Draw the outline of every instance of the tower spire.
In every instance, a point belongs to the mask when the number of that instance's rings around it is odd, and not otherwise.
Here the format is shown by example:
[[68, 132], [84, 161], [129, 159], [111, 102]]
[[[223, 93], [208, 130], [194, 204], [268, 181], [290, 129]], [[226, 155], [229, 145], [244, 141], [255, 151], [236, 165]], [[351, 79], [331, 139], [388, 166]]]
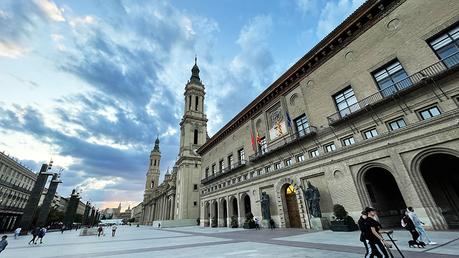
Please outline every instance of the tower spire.
[[192, 74], [190, 79], [190, 83], [191, 82], [201, 85], [202, 84], [200, 79], [199, 74], [200, 70], [197, 64], [197, 55], [195, 55], [195, 63], [191, 70]]
[[155, 141], [155, 145], [153, 151], [155, 151], [159, 152], [160, 151], [159, 147], [159, 143], [160, 143], [158, 136]]

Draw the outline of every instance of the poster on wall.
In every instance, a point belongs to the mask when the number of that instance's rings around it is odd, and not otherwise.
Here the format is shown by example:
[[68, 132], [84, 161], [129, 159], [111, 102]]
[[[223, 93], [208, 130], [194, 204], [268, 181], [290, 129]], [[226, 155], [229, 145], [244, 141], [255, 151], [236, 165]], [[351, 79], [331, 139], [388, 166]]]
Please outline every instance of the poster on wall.
[[280, 105], [279, 105], [273, 109], [269, 114], [269, 124], [270, 128], [269, 129], [269, 133], [271, 141], [272, 141], [287, 134], [287, 129], [285, 121], [285, 116], [284, 116]]

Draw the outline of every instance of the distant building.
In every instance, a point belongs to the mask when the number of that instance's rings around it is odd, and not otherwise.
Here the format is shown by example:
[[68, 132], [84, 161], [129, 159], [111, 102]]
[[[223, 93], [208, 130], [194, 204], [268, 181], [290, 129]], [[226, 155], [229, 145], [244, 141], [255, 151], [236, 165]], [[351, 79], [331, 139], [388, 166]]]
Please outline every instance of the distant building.
[[120, 205], [116, 208], [107, 208], [101, 211], [101, 218], [104, 219], [118, 219], [120, 218], [121, 210], [121, 203], [118, 204]]
[[34, 172], [20, 164], [15, 160], [1, 152], [0, 154], [0, 231], [5, 231], [12, 230], [23, 214], [23, 210], [28, 200], [33, 186], [38, 176]]
[[143, 208], [143, 204], [142, 202], [136, 206], [132, 208], [131, 217], [131, 218], [135, 218], [134, 222], [140, 222], [142, 214]]
[[130, 204], [128, 207], [128, 209], [127, 209], [123, 212], [121, 212], [119, 218], [125, 220], [130, 220], [132, 216], [132, 210], [130, 208]]

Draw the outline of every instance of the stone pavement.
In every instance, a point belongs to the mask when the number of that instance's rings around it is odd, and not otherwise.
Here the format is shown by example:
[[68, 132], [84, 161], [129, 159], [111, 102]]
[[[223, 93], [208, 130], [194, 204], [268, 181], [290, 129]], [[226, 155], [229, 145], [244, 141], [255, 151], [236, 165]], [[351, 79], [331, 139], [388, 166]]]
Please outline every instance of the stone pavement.
[[[203, 257], [210, 258], [229, 257], [233, 258], [242, 257], [300, 257], [329, 258], [336, 257], [345, 258], [362, 257], [363, 250], [358, 239], [359, 232], [336, 232], [326, 231], [316, 232], [293, 229], [278, 229], [274, 230], [264, 229], [258, 231], [254, 230], [214, 228], [186, 227], [160, 230], [149, 227], [119, 226], [116, 237], [112, 237], [107, 227], [107, 235], [102, 237], [92, 236], [79, 237], [77, 231], [66, 231], [63, 235], [59, 232], [48, 233], [44, 239], [44, 244], [28, 245], [29, 236], [22, 236], [16, 240], [10, 235], [8, 248], [0, 254], [0, 258], [20, 258], [24, 257], [43, 258], [53, 258], [68, 257], [72, 258], [89, 257], [107, 257], [121, 258], [144, 257], [191, 257], [196, 258]], [[408, 248], [406, 243], [410, 234], [405, 231], [395, 231], [394, 236], [400, 241], [399, 245], [406, 257], [420, 258], [435, 257], [459, 257], [459, 232], [455, 231], [439, 232], [429, 232], [430, 236], [439, 244], [430, 246], [424, 249]], [[395, 251], [395, 257], [399, 257]]]

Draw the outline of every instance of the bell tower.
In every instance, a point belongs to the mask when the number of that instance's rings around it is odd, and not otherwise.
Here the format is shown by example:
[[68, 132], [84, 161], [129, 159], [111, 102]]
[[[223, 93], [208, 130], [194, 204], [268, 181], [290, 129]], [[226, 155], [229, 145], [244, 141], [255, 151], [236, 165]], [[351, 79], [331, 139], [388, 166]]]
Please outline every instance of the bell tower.
[[144, 199], [146, 199], [145, 197], [154, 191], [158, 185], [159, 184], [160, 166], [161, 153], [159, 148], [159, 144], [160, 142], [158, 138], [155, 140], [155, 144], [153, 149], [150, 154], [150, 158], [148, 172], [147, 170], [146, 177], [145, 194]]
[[191, 70], [191, 76], [185, 87], [184, 97], [185, 101], [184, 114], [180, 123], [180, 146], [178, 158], [175, 165], [177, 169], [176, 196], [177, 206], [175, 217], [177, 219], [194, 219], [199, 217], [199, 193], [198, 186], [200, 185], [201, 165], [201, 157], [197, 154], [196, 150], [206, 142], [207, 122], [207, 118], [205, 114], [204, 102], [205, 98], [205, 88], [200, 78], [200, 70], [197, 64], [197, 58], [195, 58], [195, 63]]

